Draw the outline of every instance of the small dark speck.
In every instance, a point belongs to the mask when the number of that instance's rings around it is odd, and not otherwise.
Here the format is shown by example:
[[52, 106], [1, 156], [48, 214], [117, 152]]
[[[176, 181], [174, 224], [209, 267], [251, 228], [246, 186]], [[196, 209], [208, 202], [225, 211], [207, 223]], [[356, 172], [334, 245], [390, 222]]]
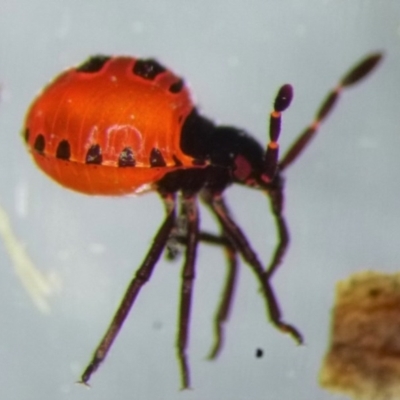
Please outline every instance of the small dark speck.
[[255, 354], [257, 359], [258, 358], [262, 358], [264, 353], [263, 349], [259, 348], [257, 348]]

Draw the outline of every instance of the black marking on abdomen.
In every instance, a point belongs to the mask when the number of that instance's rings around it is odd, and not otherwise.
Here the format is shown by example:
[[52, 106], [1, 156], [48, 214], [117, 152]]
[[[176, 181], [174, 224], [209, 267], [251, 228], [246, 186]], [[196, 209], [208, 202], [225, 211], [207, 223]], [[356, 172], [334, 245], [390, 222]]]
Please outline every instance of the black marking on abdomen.
[[38, 153], [43, 154], [45, 149], [45, 139], [43, 134], [38, 134], [35, 140], [34, 145], [34, 151], [35, 149]]
[[175, 94], [180, 93], [184, 86], [184, 81], [181, 79], [179, 79], [179, 80], [172, 84], [171, 85], [169, 89], [170, 92]]
[[136, 162], [133, 151], [130, 147], [125, 147], [121, 152], [119, 156], [118, 162], [118, 166], [121, 167], [134, 167], [136, 164]]
[[184, 164], [174, 155], [173, 154], [173, 159], [175, 163], [175, 166], [178, 167], [182, 166]]
[[85, 161], [87, 165], [88, 164], [101, 164], [102, 162], [102, 157], [100, 145], [96, 144], [90, 147], [87, 152]]
[[59, 142], [56, 152], [56, 157], [60, 159], [67, 160], [69, 160], [71, 155], [70, 146], [69, 142], [67, 140], [63, 140]]
[[102, 55], [97, 55], [91, 57], [75, 69], [79, 72], [89, 73], [93, 73], [98, 72], [102, 69], [104, 65], [111, 57]]
[[147, 80], [152, 80], [156, 78], [156, 76], [166, 71], [166, 68], [153, 59], [138, 59], [135, 64], [133, 68], [133, 72], [134, 74], [143, 78]]
[[165, 167], [166, 165], [166, 163], [159, 149], [155, 148], [154, 147], [151, 151], [150, 156], [150, 163], [151, 167]]

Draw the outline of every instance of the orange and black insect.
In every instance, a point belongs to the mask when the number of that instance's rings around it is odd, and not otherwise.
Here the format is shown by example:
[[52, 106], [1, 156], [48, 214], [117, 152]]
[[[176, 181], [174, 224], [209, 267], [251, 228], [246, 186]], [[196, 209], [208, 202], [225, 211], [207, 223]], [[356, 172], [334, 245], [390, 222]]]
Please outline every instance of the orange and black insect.
[[[166, 215], [143, 262], [135, 274], [109, 327], [80, 379], [86, 384], [107, 355], [140, 290], [150, 278], [157, 262], [165, 248], [172, 257], [181, 245], [184, 253], [177, 348], [183, 388], [190, 387], [190, 370], [186, 353], [195, 270], [196, 252], [199, 241], [220, 245], [225, 249], [230, 268], [223, 296], [215, 321], [216, 339], [210, 358], [215, 358], [221, 349], [224, 324], [228, 318], [236, 277], [238, 253], [254, 272], [262, 291], [268, 317], [278, 329], [290, 335], [300, 344], [303, 337], [294, 326], [284, 322], [270, 280], [279, 265], [288, 246], [289, 234], [283, 211], [284, 187], [283, 173], [302, 153], [336, 103], [342, 90], [358, 82], [372, 71], [381, 59], [380, 53], [370, 55], [349, 71], [323, 102], [313, 121], [295, 141], [283, 158], [278, 158], [278, 140], [281, 130], [281, 115], [290, 105], [293, 95], [292, 87], [286, 84], [279, 89], [270, 117], [269, 142], [265, 148], [243, 130], [229, 126], [219, 126], [200, 114], [192, 102], [185, 82], [155, 60], [118, 57], [94, 56], [78, 67], [67, 70], [46, 87], [33, 103], [28, 112], [24, 128], [25, 141], [37, 165], [48, 175], [65, 187], [91, 195], [118, 195], [156, 191], [164, 202]], [[278, 243], [269, 265], [265, 268], [240, 227], [236, 224], [224, 200], [223, 193], [231, 184], [238, 184], [261, 191], [269, 198], [278, 233]], [[215, 217], [221, 233], [216, 235], [200, 231], [197, 201], [199, 197]]]

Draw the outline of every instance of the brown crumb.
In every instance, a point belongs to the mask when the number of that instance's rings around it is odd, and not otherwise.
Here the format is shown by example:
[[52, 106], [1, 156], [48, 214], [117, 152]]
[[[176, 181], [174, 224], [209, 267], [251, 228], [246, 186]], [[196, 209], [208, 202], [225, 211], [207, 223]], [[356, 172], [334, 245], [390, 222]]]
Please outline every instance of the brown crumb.
[[385, 400], [400, 399], [400, 274], [382, 274], [374, 272], [364, 272], [353, 275], [348, 279], [337, 284], [336, 291], [336, 303], [333, 312], [331, 339], [330, 347], [321, 369], [319, 378], [321, 386], [333, 391], [346, 394], [355, 399], [370, 400]]

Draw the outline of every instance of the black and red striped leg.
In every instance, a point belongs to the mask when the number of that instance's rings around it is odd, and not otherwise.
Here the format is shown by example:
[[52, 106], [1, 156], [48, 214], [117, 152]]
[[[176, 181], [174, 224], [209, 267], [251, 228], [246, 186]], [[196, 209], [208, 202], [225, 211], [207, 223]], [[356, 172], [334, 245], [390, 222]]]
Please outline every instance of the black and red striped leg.
[[182, 214], [186, 216], [187, 230], [187, 236], [185, 252], [185, 259], [182, 276], [181, 296], [179, 321], [177, 343], [177, 355], [181, 370], [182, 389], [190, 388], [190, 369], [186, 351], [188, 346], [190, 318], [191, 307], [192, 299], [193, 285], [195, 277], [195, 264], [197, 247], [199, 239], [199, 217], [196, 197], [193, 193], [187, 194], [183, 193], [182, 200]]
[[154, 239], [152, 245], [140, 267], [131, 281], [107, 331], [96, 349], [90, 362], [81, 376], [80, 382], [84, 384], [88, 384], [92, 374], [96, 371], [107, 355], [133, 305], [135, 300], [141, 289], [149, 280], [156, 264], [168, 240], [170, 233], [174, 226], [176, 217], [175, 208], [175, 195], [169, 194], [161, 194], [166, 208], [167, 214]]
[[278, 302], [268, 278], [266, 280], [266, 272], [253, 249], [251, 248], [250, 244], [240, 228], [230, 216], [221, 194], [203, 193], [203, 199], [217, 219], [226, 235], [228, 235], [230, 239], [234, 244], [236, 248], [254, 272], [261, 286], [263, 292], [270, 321], [279, 330], [290, 335], [300, 344], [303, 342], [302, 334], [293, 326], [283, 321]]
[[278, 164], [278, 168], [281, 172], [294, 162], [309, 144], [311, 140], [317, 132], [321, 124], [331, 113], [340, 97], [342, 90], [357, 83], [367, 76], [378, 64], [382, 58], [382, 54], [376, 53], [368, 56], [354, 67], [343, 77], [335, 88], [329, 92], [316, 113], [314, 121], [307, 127], [289, 149], [285, 155]]

